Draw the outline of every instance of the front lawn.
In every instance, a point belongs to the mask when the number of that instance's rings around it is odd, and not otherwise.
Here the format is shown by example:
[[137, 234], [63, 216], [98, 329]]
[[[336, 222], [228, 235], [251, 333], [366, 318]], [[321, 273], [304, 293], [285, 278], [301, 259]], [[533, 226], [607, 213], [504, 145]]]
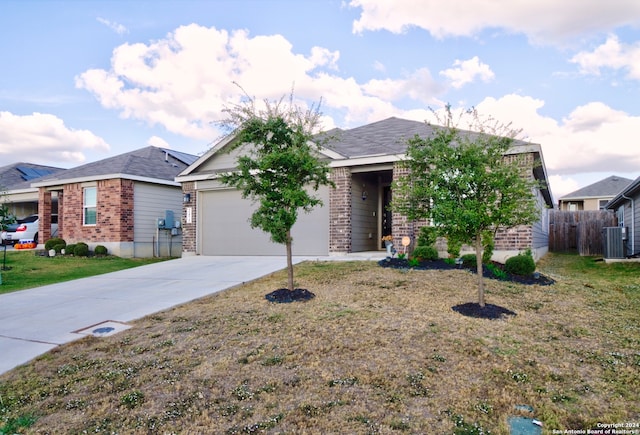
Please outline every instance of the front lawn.
[[[62, 256], [48, 257], [36, 255], [36, 250], [20, 251], [7, 250], [5, 259], [4, 247], [0, 247], [0, 272], [2, 280], [0, 287], [0, 294], [20, 290], [107, 273], [151, 263], [166, 260], [157, 258], [144, 258], [128, 259], [111, 256], [97, 257], [86, 257]], [[7, 270], [2, 270], [5, 265]]]
[[640, 422], [640, 326], [637, 321], [640, 304], [640, 264], [609, 265], [570, 255], [547, 255], [538, 268], [557, 282], [543, 287], [487, 279], [487, 301], [517, 313], [498, 320], [464, 317], [451, 307], [476, 300], [476, 276], [465, 270], [400, 270], [380, 267], [374, 262], [311, 262], [296, 266], [297, 285], [316, 293], [311, 301], [280, 304], [267, 302], [264, 295], [286, 284], [285, 271], [137, 321], [131, 329], [110, 337], [85, 339], [65, 345], [0, 377], [0, 429], [31, 433], [351, 433], [508, 434], [508, 417], [521, 415], [541, 420], [546, 434], [555, 429], [587, 430], [603, 423]]

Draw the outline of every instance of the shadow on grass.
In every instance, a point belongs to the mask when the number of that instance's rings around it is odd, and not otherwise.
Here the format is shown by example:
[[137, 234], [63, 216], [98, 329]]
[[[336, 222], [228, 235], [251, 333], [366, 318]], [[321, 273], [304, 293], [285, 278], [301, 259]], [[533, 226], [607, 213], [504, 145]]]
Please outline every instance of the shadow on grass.
[[469, 317], [493, 320], [504, 318], [508, 316], [516, 316], [516, 313], [503, 307], [491, 304], [486, 304], [483, 308], [477, 303], [466, 303], [458, 305], [452, 307], [453, 310], [465, 316]]

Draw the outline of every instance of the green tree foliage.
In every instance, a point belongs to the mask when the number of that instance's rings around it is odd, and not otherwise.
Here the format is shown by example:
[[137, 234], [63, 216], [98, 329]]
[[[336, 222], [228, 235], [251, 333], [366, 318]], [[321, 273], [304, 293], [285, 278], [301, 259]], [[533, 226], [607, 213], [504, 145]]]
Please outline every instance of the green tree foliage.
[[318, 145], [311, 142], [319, 125], [320, 114], [317, 105], [306, 111], [294, 104], [292, 95], [287, 105], [282, 99], [276, 102], [264, 101], [264, 109], [257, 109], [255, 100], [250, 98], [243, 104], [226, 109], [228, 117], [224, 124], [232, 128], [235, 138], [229, 151], [242, 146], [244, 152], [237, 158], [237, 170], [223, 175], [221, 180], [224, 184], [238, 188], [242, 193], [243, 198], [248, 198], [258, 203], [258, 207], [252, 215], [250, 222], [251, 227], [261, 229], [269, 234], [272, 241], [286, 246], [289, 290], [294, 291], [291, 230], [297, 219], [299, 211], [309, 212], [323, 202], [314, 193], [323, 185], [331, 185], [328, 165], [318, 157]]
[[16, 222], [15, 216], [13, 216], [10, 212], [6, 202], [6, 192], [0, 192], [0, 196], [2, 196], [4, 200], [0, 206], [0, 232], [6, 230], [8, 225], [12, 224]]
[[463, 242], [475, 247], [478, 276], [478, 304], [485, 306], [482, 264], [483, 234], [524, 224], [531, 224], [539, 219], [540, 214], [534, 193], [538, 185], [530, 176], [532, 168], [525, 165], [524, 161], [514, 154], [510, 154], [517, 133], [506, 126], [496, 124], [491, 120], [481, 120], [474, 110], [466, 112], [472, 119], [472, 131], [462, 130], [454, 126], [452, 111], [448, 107], [445, 127], [434, 126], [432, 134], [428, 137], [415, 137], [409, 140], [406, 158], [402, 163], [408, 170], [408, 174], [395, 182], [393, 186], [394, 192], [393, 208], [411, 219], [432, 219], [440, 234], [455, 242]]

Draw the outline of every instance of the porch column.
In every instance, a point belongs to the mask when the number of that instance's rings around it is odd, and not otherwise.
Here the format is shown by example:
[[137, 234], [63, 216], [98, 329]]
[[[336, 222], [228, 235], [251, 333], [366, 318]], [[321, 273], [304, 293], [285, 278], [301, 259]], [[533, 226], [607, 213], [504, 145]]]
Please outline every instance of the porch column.
[[[402, 238], [406, 236], [410, 237], [411, 244], [406, 251], [410, 251], [414, 248], [420, 228], [429, 224], [424, 218], [416, 221], [410, 221], [406, 216], [395, 211], [392, 211], [392, 234], [394, 247], [400, 252], [405, 252], [404, 248], [402, 245]], [[396, 182], [402, 177], [407, 175], [410, 169], [403, 167], [399, 162], [395, 162], [393, 170], [393, 181]], [[392, 192], [392, 196], [397, 193]]]
[[351, 197], [352, 193], [351, 172], [349, 168], [344, 167], [342, 168], [332, 168], [330, 176], [336, 186], [330, 190], [329, 205], [330, 209], [329, 236], [329, 253], [348, 253], [352, 251], [351, 236]]
[[57, 193], [58, 205], [58, 224], [57, 237], [64, 238], [64, 234], [63, 219], [64, 201], [63, 190], [59, 190]]
[[51, 238], [51, 225], [52, 203], [52, 193], [41, 187], [39, 190], [38, 213], [39, 217], [38, 240], [38, 244], [43, 244]]

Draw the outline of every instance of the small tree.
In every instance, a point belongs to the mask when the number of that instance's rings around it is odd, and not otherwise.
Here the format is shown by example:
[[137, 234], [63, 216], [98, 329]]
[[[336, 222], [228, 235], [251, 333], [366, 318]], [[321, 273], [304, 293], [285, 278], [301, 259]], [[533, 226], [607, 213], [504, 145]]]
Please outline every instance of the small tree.
[[294, 291], [291, 230], [297, 219], [299, 210], [308, 212], [323, 202], [309, 191], [318, 191], [320, 186], [333, 184], [329, 178], [329, 166], [318, 158], [317, 147], [311, 140], [319, 123], [320, 115], [318, 105], [305, 111], [294, 105], [292, 94], [288, 104], [283, 104], [283, 98], [276, 102], [265, 101], [265, 109], [257, 109], [254, 99], [250, 98], [244, 104], [225, 109], [229, 117], [223, 124], [233, 129], [235, 140], [229, 151], [243, 146], [245, 153], [237, 159], [237, 170], [222, 176], [222, 183], [240, 189], [243, 197], [258, 202], [259, 206], [251, 216], [250, 224], [252, 228], [259, 228], [268, 233], [272, 241], [286, 246], [288, 274], [288, 290]]
[[411, 219], [432, 219], [440, 234], [455, 243], [466, 243], [475, 247], [478, 278], [478, 302], [481, 307], [485, 306], [482, 260], [483, 234], [495, 233], [498, 229], [533, 223], [539, 219], [539, 212], [534, 191], [539, 185], [529, 176], [531, 168], [515, 155], [505, 156], [513, 144], [517, 132], [505, 126], [496, 124], [491, 120], [481, 121], [475, 110], [467, 111], [467, 115], [472, 116], [475, 132], [461, 130], [454, 125], [451, 110], [447, 107], [446, 127], [434, 127], [432, 136], [426, 137], [415, 137], [409, 140], [406, 158], [402, 163], [408, 170], [408, 174], [394, 183], [394, 198], [391, 207]]

